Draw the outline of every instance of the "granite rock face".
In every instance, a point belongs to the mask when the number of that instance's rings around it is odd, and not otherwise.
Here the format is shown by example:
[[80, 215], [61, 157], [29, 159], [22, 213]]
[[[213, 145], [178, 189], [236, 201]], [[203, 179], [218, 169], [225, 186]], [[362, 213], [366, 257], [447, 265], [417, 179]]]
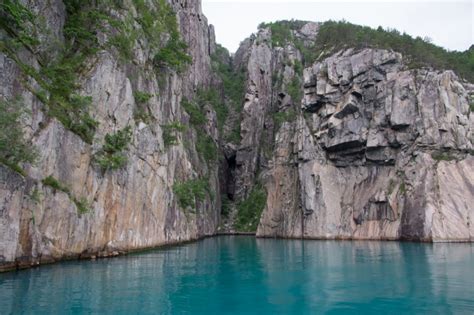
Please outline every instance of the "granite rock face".
[[472, 180], [474, 176], [473, 135], [474, 118], [468, 106], [469, 85], [462, 81], [452, 72], [421, 69], [407, 70], [399, 53], [374, 49], [355, 51], [350, 49], [333, 55], [304, 69], [304, 97], [302, 101], [302, 114], [293, 122], [286, 123], [276, 133], [272, 167], [268, 169], [266, 184], [268, 200], [257, 231], [258, 236], [352, 239], [404, 239], [428, 241], [472, 241], [474, 237], [473, 218], [474, 186]]
[[[278, 127], [274, 120], [276, 112], [282, 115], [294, 112], [294, 108], [299, 106], [298, 101], [292, 98], [288, 91], [290, 85], [297, 75], [295, 71], [295, 65], [301, 62], [302, 55], [292, 44], [285, 47], [273, 47], [271, 29], [262, 27], [257, 34], [243, 41], [235, 55], [234, 60], [236, 67], [245, 69], [246, 77], [246, 90], [240, 124], [241, 138], [236, 154], [236, 169], [235, 182], [237, 199], [245, 198], [260, 179], [263, 171], [268, 169], [275, 140], [275, 131]], [[296, 35], [304, 43], [313, 41], [317, 33], [318, 24], [309, 22]]]
[[468, 99], [473, 93], [472, 85], [460, 79], [451, 71], [437, 71], [430, 69], [408, 69], [400, 53], [380, 49], [346, 50], [338, 52], [301, 70], [301, 65], [307, 61], [301, 47], [312, 48], [318, 35], [319, 24], [310, 22], [292, 30], [293, 41], [282, 46], [274, 41], [271, 27], [263, 27], [256, 33], [242, 42], [234, 58], [234, 66], [246, 72], [246, 87], [240, 126], [241, 141], [235, 148], [235, 168], [233, 176], [236, 202], [243, 201], [257, 184], [263, 184], [267, 193], [267, 201], [257, 231], [257, 237], [289, 237], [363, 239], [405, 239], [427, 241], [472, 241], [473, 233], [472, 218], [474, 214], [471, 206], [474, 196], [472, 181], [473, 173], [473, 116], [470, 112]]
[[[193, 61], [184, 73], [165, 70], [159, 76], [149, 70], [149, 52], [146, 44], [135, 44], [132, 62], [123, 64], [112, 49], [101, 50], [89, 60], [80, 76], [80, 94], [92, 97], [91, 115], [99, 123], [92, 146], [64, 127], [59, 121], [44, 114], [44, 104], [23, 86], [21, 70], [13, 60], [0, 53], [0, 95], [6, 99], [19, 94], [32, 113], [25, 125], [26, 134], [39, 153], [38, 163], [26, 167], [27, 176], [23, 177], [6, 167], [0, 167], [0, 269], [27, 266], [67, 258], [105, 256], [138, 249], [196, 239], [203, 236], [215, 234], [219, 221], [220, 199], [208, 196], [198, 203], [195, 213], [180, 208], [173, 190], [174, 183], [206, 176], [212, 190], [219, 192], [218, 169], [205, 161], [195, 152], [196, 133], [191, 127], [178, 136], [177, 145], [165, 146], [163, 125], [178, 121], [187, 126], [189, 117], [180, 105], [182, 98], [191, 99], [197, 88], [209, 87], [213, 79], [210, 56], [216, 46], [213, 31], [202, 12], [200, 1], [172, 0], [171, 4], [176, 13], [182, 37], [189, 47], [188, 52]], [[126, 153], [128, 161], [124, 169], [102, 172], [93, 161], [93, 156], [102, 147], [105, 135], [111, 134], [127, 126], [132, 127], [132, 140]], [[66, 15], [64, 3], [52, 0], [45, 9], [42, 1], [33, 1], [30, 7], [34, 12], [41, 13], [56, 40], [63, 41], [63, 28]], [[152, 119], [148, 123], [134, 121], [134, 113], [137, 103], [134, 97], [135, 90], [152, 95], [147, 105]], [[69, 192], [54, 189], [41, 183], [48, 175], [57, 179]], [[79, 214], [74, 199], [84, 201], [90, 208], [89, 213]], [[22, 57], [35, 67], [37, 62], [33, 55], [25, 50]], [[206, 130], [216, 131], [215, 121], [208, 120]], [[187, 147], [182, 143], [185, 137], [188, 142]], [[107, 34], [98, 34], [100, 39]]]

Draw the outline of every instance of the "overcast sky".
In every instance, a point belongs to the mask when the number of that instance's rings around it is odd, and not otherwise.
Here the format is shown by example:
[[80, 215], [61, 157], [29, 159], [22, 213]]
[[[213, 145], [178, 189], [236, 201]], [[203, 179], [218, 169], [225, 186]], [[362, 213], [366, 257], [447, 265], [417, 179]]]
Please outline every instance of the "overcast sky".
[[232, 52], [235, 52], [240, 42], [252, 33], [256, 32], [258, 23], [294, 18], [295, 19], [315, 21], [338, 20], [344, 19], [352, 23], [374, 27], [378, 26], [395, 28], [402, 32], [404, 31], [413, 36], [430, 37], [434, 43], [450, 50], [464, 50], [474, 43], [473, 35], [474, 31], [473, 27], [474, 11], [473, 0], [455, 0], [435, 1], [417, 0], [413, 1], [401, 0], [367, 0], [363, 1], [343, 0], [299, 0], [295, 1], [283, 0], [203, 0], [203, 11], [210, 23], [215, 26], [217, 41]]

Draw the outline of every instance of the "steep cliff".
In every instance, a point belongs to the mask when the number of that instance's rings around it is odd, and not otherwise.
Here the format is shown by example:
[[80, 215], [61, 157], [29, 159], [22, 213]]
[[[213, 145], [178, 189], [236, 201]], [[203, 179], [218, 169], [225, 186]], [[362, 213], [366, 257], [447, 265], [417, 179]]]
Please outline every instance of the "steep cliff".
[[[287, 139], [292, 132], [291, 141], [277, 141], [277, 150], [286, 154], [285, 159], [270, 173], [267, 207], [258, 231], [258, 235], [282, 235], [295, 237], [334, 238], [402, 239], [430, 240], [472, 240], [474, 231], [472, 226], [474, 189], [471, 178], [474, 174], [474, 158], [472, 154], [472, 118], [469, 114], [466, 91], [451, 71], [437, 72], [425, 70], [402, 70], [401, 54], [379, 50], [368, 49], [358, 52], [346, 51], [317, 63], [305, 70], [305, 84], [303, 105], [304, 115], [278, 132], [277, 138]], [[279, 168], [297, 178], [299, 205], [283, 211], [279, 206], [281, 198], [272, 192], [286, 188], [288, 181], [279, 175]], [[295, 162], [290, 168], [283, 163], [291, 160]]]
[[[50, 2], [38, 1], [23, 2], [7, 1], [2, 9], [3, 18], [20, 17], [19, 25], [3, 25], [2, 36], [0, 92], [3, 102], [20, 102], [30, 112], [22, 119], [27, 140], [37, 151], [36, 163], [23, 163], [23, 176], [5, 165], [0, 166], [0, 268], [25, 266], [67, 258], [112, 255], [121, 252], [194, 239], [215, 233], [219, 222], [220, 200], [217, 163], [209, 159], [209, 153], [216, 155], [218, 130], [214, 110], [206, 103], [196, 104], [197, 92], [220, 86], [211, 66], [211, 55], [215, 50], [214, 34], [201, 10], [200, 1], [118, 1], [100, 6], [88, 1], [79, 2], [58, 0]], [[196, 119], [193, 109], [199, 114], [199, 126], [188, 122]], [[70, 91], [63, 92], [68, 80], [72, 80]], [[88, 102], [87, 107], [77, 111], [80, 102]]]
[[[472, 203], [474, 199], [473, 116], [468, 101], [472, 85], [458, 78], [452, 71], [443, 71], [426, 68], [417, 69], [408, 65], [409, 59], [396, 52], [375, 48], [345, 49], [329, 53], [320, 50], [317, 58], [308, 54], [308, 50], [315, 53], [320, 23], [285, 22], [278, 24], [263, 25], [256, 36], [244, 41], [236, 56], [248, 67], [248, 82], [242, 120], [242, 141], [237, 154], [237, 186], [244, 195], [257, 181], [263, 182], [267, 193], [266, 204], [258, 226], [257, 236], [366, 239], [394, 239], [472, 241], [474, 236]], [[308, 65], [301, 76], [301, 64], [306, 62]]]

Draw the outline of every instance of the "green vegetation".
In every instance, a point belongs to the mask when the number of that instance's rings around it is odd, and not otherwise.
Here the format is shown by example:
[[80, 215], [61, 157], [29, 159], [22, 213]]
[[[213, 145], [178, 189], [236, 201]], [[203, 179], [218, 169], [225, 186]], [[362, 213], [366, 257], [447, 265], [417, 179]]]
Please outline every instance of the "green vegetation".
[[203, 129], [204, 124], [207, 122], [207, 119], [203, 112], [203, 107], [207, 98], [202, 98], [201, 100], [199, 96], [197, 97], [198, 103], [194, 102], [196, 101], [191, 102], [185, 99], [182, 100], [181, 105], [186, 111], [190, 117], [190, 121], [191, 125], [195, 128], [197, 136], [196, 149], [201, 158], [208, 163], [213, 162], [217, 159], [217, 147], [213, 140]]
[[129, 125], [113, 134], [107, 134], [105, 137], [105, 142], [101, 150], [95, 156], [95, 161], [98, 165], [104, 172], [108, 170], [115, 170], [121, 168], [125, 166], [127, 162], [127, 158], [124, 152], [127, 148], [131, 140], [132, 133]]
[[[118, 19], [110, 11], [111, 7], [120, 10], [126, 9], [122, 1], [109, 0], [98, 2], [91, 0], [82, 1], [74, 0], [65, 0], [68, 16], [65, 28], [65, 34], [76, 38], [80, 45], [94, 48], [98, 48], [96, 31], [109, 32], [114, 34], [106, 45], [116, 47], [124, 61], [133, 60], [133, 49], [138, 38], [146, 38], [149, 47], [154, 55], [153, 60], [154, 65], [159, 68], [164, 66], [181, 72], [192, 61], [190, 56], [186, 53], [187, 45], [181, 40], [176, 15], [171, 6], [164, 0], [132, 0], [137, 14], [135, 18], [130, 11], [123, 19]], [[134, 22], [140, 23], [141, 29], [134, 29]], [[105, 26], [111, 26], [112, 30]], [[163, 37], [168, 39], [163, 41]]]
[[76, 206], [77, 210], [80, 215], [83, 214], [87, 213], [91, 211], [91, 208], [87, 202], [88, 201], [84, 198], [78, 199], [74, 196], [73, 195], [70, 190], [67, 186], [61, 183], [57, 179], [52, 176], [48, 176], [42, 180], [43, 185], [48, 186], [56, 190], [66, 193]]
[[36, 186], [28, 196], [30, 200], [34, 202], [35, 204], [39, 204], [41, 200], [42, 196], [42, 194], [38, 189]]
[[70, 192], [69, 188], [62, 184], [55, 178], [52, 176], [48, 176], [42, 180], [43, 185], [48, 186], [56, 190], [57, 190], [70, 194]]
[[279, 88], [281, 87], [283, 77], [280, 75], [279, 74], [277, 70], [274, 70], [273, 74], [272, 72], [272, 80], [273, 86], [277, 86], [275, 87]]
[[13, 101], [0, 101], [0, 163], [4, 164], [22, 175], [25, 175], [18, 163], [34, 163], [37, 157], [37, 153], [33, 146], [25, 141], [23, 131], [20, 123], [21, 117], [28, 113], [18, 99]]
[[114, 36], [110, 38], [108, 42], [109, 46], [115, 47], [119, 51], [120, 60], [124, 63], [130, 62], [134, 58], [133, 54], [133, 50], [137, 37], [136, 33], [129, 29], [128, 30], [129, 25], [124, 23], [122, 27], [127, 30], [126, 33], [121, 33], [121, 32]]
[[[124, 10], [126, 5], [120, 0], [106, 0], [98, 2], [91, 0], [82, 1], [74, 0], [65, 0], [67, 11], [72, 18], [68, 18], [70, 27], [66, 24], [65, 29], [82, 43], [87, 44], [91, 47], [96, 47], [97, 40], [96, 31], [109, 32], [113, 35], [107, 44], [118, 49], [123, 59], [128, 60], [133, 59], [133, 48], [137, 39], [141, 37], [146, 38], [149, 46], [157, 55], [165, 56], [164, 61], [166, 64], [171, 57], [169, 64], [175, 66], [184, 60], [189, 63], [189, 57], [185, 52], [187, 47], [180, 37], [176, 15], [171, 6], [164, 0], [132, 0], [137, 14], [135, 18], [130, 11], [123, 19], [117, 19], [110, 9]], [[134, 29], [134, 22], [140, 23], [141, 29]], [[170, 39], [164, 42], [163, 38], [166, 33]], [[173, 56], [166, 56], [167, 52], [172, 52]], [[113, 31], [106, 27], [111, 26]]]
[[137, 122], [141, 121], [148, 124], [153, 120], [153, 118], [147, 105], [148, 101], [153, 97], [153, 95], [145, 92], [140, 91], [136, 91], [133, 93], [136, 104], [133, 115], [134, 115], [134, 120]]
[[[294, 108], [298, 106], [301, 102], [303, 95], [301, 78], [303, 65], [297, 60], [293, 62], [288, 61], [289, 65], [294, 67], [295, 71], [295, 75], [292, 79], [286, 86], [286, 92], [291, 98], [295, 107], [281, 111], [273, 113], [272, 117], [273, 119], [275, 130], [278, 130], [284, 122], [291, 122], [296, 120], [297, 114], [296, 110]], [[278, 90], [282, 88], [283, 78], [275, 72], [272, 77], [272, 81]]]
[[259, 29], [266, 28], [270, 28], [272, 35], [272, 45], [281, 47], [286, 44], [294, 41], [293, 31], [301, 29], [308, 21], [290, 20], [283, 20], [271, 23], [261, 23], [258, 27]]
[[[1, 14], [4, 21], [16, 21], [9, 25], [0, 22], [0, 25], [10, 37], [0, 45], [0, 50], [6, 54], [15, 61], [25, 74], [35, 79], [40, 86], [40, 90], [31, 87], [25, 82], [26, 87], [32, 91], [47, 107], [47, 112], [50, 116], [55, 117], [64, 124], [64, 126], [77, 134], [87, 143], [91, 143], [98, 123], [87, 113], [91, 102], [91, 97], [81, 96], [75, 93], [78, 87], [76, 80], [77, 75], [82, 71], [84, 62], [89, 55], [97, 51], [97, 40], [90, 28], [99, 25], [100, 18], [99, 14], [93, 14], [87, 10], [77, 9], [78, 4], [74, 1], [65, 1], [67, 16], [64, 28], [65, 42], [64, 47], [59, 46], [59, 53], [57, 58], [53, 60], [36, 54], [41, 68], [37, 70], [21, 61], [17, 56], [17, 51], [21, 45], [14, 45], [15, 40], [34, 53], [32, 43], [39, 44], [39, 33], [48, 33], [40, 24], [37, 17], [27, 8], [17, 1], [7, 1], [2, 5]], [[35, 40], [29, 39], [25, 40], [25, 36], [34, 36]]]
[[241, 127], [240, 122], [238, 119], [235, 123], [235, 125], [229, 134], [227, 135], [226, 140], [232, 143], [236, 144], [240, 143], [241, 137]]
[[344, 21], [340, 22], [329, 21], [322, 24], [320, 28], [316, 42], [318, 49], [325, 52], [326, 55], [341, 49], [349, 47], [359, 48], [372, 47], [387, 49], [392, 49], [401, 53], [405, 56], [411, 67], [418, 67], [427, 66], [439, 69], [452, 69], [461, 76], [471, 81], [474, 81], [474, 46], [464, 52], [450, 52], [429, 42], [430, 41], [419, 37], [413, 38], [405, 33], [402, 34], [396, 30], [385, 30], [380, 27], [376, 29], [355, 25]]
[[303, 74], [303, 67], [302, 63], [298, 60], [295, 60], [293, 66], [295, 72], [297, 76], [302, 76]]
[[402, 53], [410, 67], [432, 67], [438, 69], [450, 69], [469, 81], [474, 82], [474, 45], [464, 52], [448, 51], [431, 43], [429, 39], [414, 38], [405, 33], [390, 29], [385, 30], [380, 27], [376, 29], [352, 24], [345, 21], [328, 21], [321, 24], [314, 46], [308, 47], [303, 45], [302, 41], [294, 36], [293, 31], [301, 28], [307, 22], [290, 20], [292, 21], [280, 21], [272, 23], [261, 23], [260, 28], [269, 27], [272, 32], [272, 42], [274, 46], [282, 46], [291, 43], [301, 51], [305, 65], [327, 56], [342, 49], [349, 48], [359, 49], [369, 47], [394, 50]]
[[43, 90], [49, 92], [49, 98], [39, 98], [47, 104], [47, 112], [50, 116], [55, 117], [68, 129], [77, 134], [87, 143], [91, 144], [98, 124], [90, 115], [89, 111], [92, 101], [92, 97], [79, 95], [75, 92], [79, 87], [77, 80], [78, 75], [83, 69], [84, 63], [87, 57], [95, 51], [89, 46], [89, 43], [84, 43], [85, 39], [76, 41], [85, 45], [77, 47], [71, 43], [76, 43], [75, 38], [69, 38], [72, 31], [66, 27], [72, 27], [66, 24], [64, 33], [69, 43], [57, 59], [51, 62], [46, 66], [42, 67], [35, 77]]
[[290, 25], [286, 25], [283, 23], [272, 23], [269, 25], [272, 32], [272, 45], [275, 46], [281, 46], [286, 45], [290, 38], [292, 38], [292, 29]]
[[31, 49], [39, 44], [39, 41], [36, 37], [36, 28], [35, 26], [37, 22], [36, 16], [27, 8], [16, 0], [3, 0], [0, 4], [0, 28], [4, 29], [9, 34], [13, 40], [9, 45], [16, 46], [17, 44], [22, 45]]
[[291, 97], [293, 101], [294, 104], [300, 104], [303, 96], [302, 85], [300, 81], [299, 77], [295, 76], [286, 88], [288, 93]]
[[[213, 71], [215, 72], [222, 82], [223, 86], [223, 94], [225, 97], [225, 102], [231, 106], [236, 112], [240, 113], [242, 105], [242, 102], [245, 91], [245, 73], [243, 68], [239, 70], [234, 69], [231, 63], [227, 61], [229, 57], [229, 51], [220, 45], [217, 45], [216, 52], [211, 57]], [[217, 102], [217, 106], [213, 106], [217, 114], [220, 131], [222, 131], [222, 127], [226, 120], [228, 115], [228, 107], [223, 102]], [[235, 143], [240, 142], [240, 125], [239, 120], [235, 120], [234, 125], [229, 135], [226, 135], [226, 140]]]
[[242, 99], [244, 95], [245, 91], [245, 74], [244, 69], [236, 70], [233, 67], [231, 63], [227, 63], [223, 61], [228, 55], [229, 57], [229, 52], [225, 48], [217, 44], [216, 53], [211, 56], [212, 63], [212, 67], [214, 71], [222, 81], [223, 85], [223, 93], [228, 99], [230, 103], [236, 110], [240, 110], [242, 103]]
[[208, 179], [204, 178], [194, 179], [179, 183], [175, 183], [173, 186], [173, 191], [177, 197], [178, 203], [181, 208], [185, 210], [190, 210], [191, 212], [195, 212], [197, 208], [197, 202], [205, 200], [207, 194], [210, 194], [209, 184]]
[[78, 199], [74, 198], [72, 199], [76, 206], [77, 210], [80, 215], [88, 213], [92, 211], [92, 210], [90, 206], [87, 201], [87, 199], [83, 197], [84, 198]]
[[138, 104], [146, 104], [153, 96], [153, 95], [146, 92], [138, 91], [134, 91], [133, 94], [135, 101]]
[[266, 193], [264, 189], [260, 185], [256, 185], [250, 193], [248, 197], [237, 205], [237, 215], [234, 227], [239, 231], [244, 231], [251, 232], [256, 231], [260, 218], [262, 212], [263, 212], [266, 202]]
[[226, 194], [222, 195], [221, 196], [221, 215], [225, 217], [228, 217], [230, 213], [231, 209], [231, 202]]
[[[64, 126], [79, 135], [86, 143], [92, 143], [97, 123], [88, 113], [92, 100], [89, 96], [78, 96], [75, 92], [79, 87], [77, 80], [78, 75], [83, 71], [86, 60], [100, 50], [115, 44], [119, 45], [118, 49], [123, 52], [125, 44], [117, 40], [118, 36], [125, 37], [126, 28], [124, 22], [112, 16], [109, 11], [111, 2], [97, 3], [91, 0], [84, 1], [66, 0], [65, 2], [67, 16], [64, 27], [65, 43], [61, 53], [57, 59], [42, 68], [40, 72], [42, 87], [50, 93], [48, 104], [48, 113], [62, 122]], [[110, 42], [102, 46], [99, 42], [97, 36], [99, 32], [111, 32], [107, 25], [113, 28], [118, 35], [112, 38]], [[132, 50], [133, 46], [130, 42], [127, 49]]]
[[198, 127], [199, 127], [205, 124], [207, 120], [206, 117], [203, 112], [202, 108], [199, 107], [195, 102], [191, 102], [184, 98], [181, 102], [181, 106], [183, 107], [190, 117], [190, 122], [193, 126]]
[[[176, 15], [171, 6], [164, 0], [153, 0], [154, 6], [159, 8], [157, 10], [153, 9], [143, 0], [133, 0], [135, 6], [140, 14], [138, 21], [141, 25], [146, 36], [149, 40], [152, 47], [157, 46], [160, 48], [153, 58], [154, 65], [159, 68], [166, 67], [173, 69], [179, 72], [183, 71], [192, 61], [191, 57], [186, 52], [187, 46], [185, 42], [181, 40]], [[164, 31], [169, 37], [165, 45], [161, 46], [161, 39]]]
[[285, 122], [291, 122], [295, 120], [297, 116], [296, 112], [295, 111], [290, 109], [290, 110], [282, 112], [277, 112], [273, 114], [273, 119], [276, 130], [277, 129]]
[[218, 150], [216, 144], [215, 144], [213, 139], [203, 131], [199, 129], [197, 131], [197, 138], [196, 149], [198, 153], [207, 163], [211, 163], [216, 161], [218, 157]]
[[178, 143], [177, 138], [177, 134], [178, 132], [182, 132], [186, 130], [186, 126], [178, 122], [172, 122], [172, 123], [160, 126], [163, 128], [163, 137], [164, 143], [166, 147], [173, 145], [177, 145]]
[[187, 46], [182, 40], [176, 41], [175, 39], [171, 38], [169, 43], [164, 47], [155, 55], [154, 60], [154, 64], [157, 66], [166, 66], [175, 70], [181, 73], [192, 61], [191, 57], [184, 52]]
[[470, 112], [474, 112], [474, 101], [472, 101], [469, 105]]
[[15, 172], [23, 176], [24, 177], [28, 176], [27, 175], [26, 171], [18, 164], [16, 164], [12, 163], [7, 160], [0, 160], [0, 163], [8, 167]]
[[204, 90], [201, 89], [197, 91], [196, 100], [201, 109], [207, 104], [211, 105], [215, 112], [216, 112], [218, 128], [221, 130], [226, 120], [228, 114], [228, 110], [215, 89]]
[[66, 100], [60, 96], [56, 99], [57, 95], [51, 94], [50, 101], [50, 108], [48, 112], [51, 116], [56, 117], [65, 127], [78, 135], [87, 143], [92, 144], [96, 129], [99, 124], [90, 115], [88, 111], [91, 105], [92, 99], [91, 97], [86, 97], [74, 94], [69, 95]]
[[148, 108], [149, 107], [139, 105], [134, 109], [133, 116], [133, 117], [136, 123], [140, 122], [140, 121], [146, 124], [148, 124], [152, 122], [153, 121], [153, 117], [150, 112]]
[[[194, 117], [191, 121], [196, 123], [197, 127], [206, 121], [206, 117], [202, 114], [204, 106], [209, 103], [216, 113], [217, 119], [217, 123], [219, 131], [222, 132], [224, 124], [225, 124], [229, 111], [227, 107], [218, 94], [216, 90], [208, 90], [198, 90], [196, 98], [197, 104], [196, 104], [199, 109], [199, 113], [196, 112], [196, 108], [193, 109], [189, 107], [189, 103], [184, 105], [186, 110], [192, 112]], [[198, 140], [196, 146], [197, 151], [208, 161], [215, 161], [217, 158], [217, 149], [212, 138], [207, 135], [198, 128], [197, 129]], [[232, 130], [232, 132], [228, 139], [236, 140], [240, 140], [240, 123], [238, 126]], [[237, 104], [237, 96], [231, 94], [230, 97], [236, 97], [236, 100], [230, 99], [232, 105]], [[233, 137], [238, 137], [238, 139], [234, 139]]]
[[[186, 53], [187, 45], [181, 40], [177, 21], [176, 14], [166, 0], [131, 0], [136, 11], [136, 16], [132, 15], [131, 11], [127, 11], [128, 15], [122, 20], [115, 19], [105, 11], [105, 16], [107, 21], [116, 31], [116, 35], [111, 38], [108, 44], [117, 48], [123, 60], [133, 60], [133, 49], [138, 38], [146, 38], [147, 44], [153, 56], [153, 63], [157, 70], [164, 67], [180, 72], [186, 68], [192, 61], [190, 56]], [[121, 10], [126, 9], [125, 4], [120, 0], [104, 0], [101, 4]], [[136, 21], [141, 27], [141, 29], [133, 28]]]
[[78, 0], [64, 0], [67, 14], [64, 27], [64, 33], [66, 41], [66, 52], [71, 53], [78, 53], [77, 56], [81, 55], [88, 56], [94, 54], [101, 48], [97, 37], [98, 32], [105, 31], [105, 23], [113, 21], [112, 17], [109, 16], [106, 5], [97, 5], [91, 0], [80, 1]]
[[[91, 98], [77, 94], [78, 87], [77, 78], [84, 70], [86, 61], [100, 50], [115, 46], [124, 60], [131, 60], [136, 39], [140, 36], [145, 36], [151, 48], [155, 52], [154, 63], [160, 67], [165, 66], [180, 72], [192, 60], [186, 53], [186, 45], [180, 38], [176, 15], [169, 4], [164, 0], [153, 0], [149, 3], [144, 0], [133, 0], [137, 15], [136, 20], [141, 26], [141, 30], [134, 29], [135, 19], [130, 12], [121, 20], [113, 10], [124, 10], [124, 4], [119, 0], [93, 1], [65, 0], [66, 16], [64, 31], [65, 45], [54, 45], [58, 52], [55, 58], [46, 57], [46, 54], [37, 54], [34, 48], [40, 43], [41, 36], [49, 32], [36, 15], [17, 0], [5, 0], [0, 5], [0, 26], [8, 36], [0, 42], [0, 49], [17, 63], [25, 75], [34, 78], [40, 88], [34, 88], [25, 80], [24, 85], [45, 104], [48, 115], [55, 117], [68, 129], [77, 134], [86, 142], [91, 144], [98, 124], [90, 115]], [[23, 62], [18, 56], [17, 50], [23, 46], [32, 52], [38, 60], [40, 66], [38, 70]], [[146, 121], [149, 116], [144, 109], [138, 108], [136, 117]], [[96, 36], [100, 33], [107, 33], [110, 42], [101, 44]], [[148, 95], [138, 94], [139, 102]]]
[[451, 161], [456, 160], [456, 157], [452, 155], [448, 152], [433, 152], [431, 155], [432, 158], [437, 161]]
[[[311, 46], [305, 46], [304, 42], [300, 39], [294, 36], [294, 31], [301, 29], [308, 21], [288, 20], [284, 20], [271, 23], [262, 23], [259, 25], [259, 29], [264, 28], [270, 28], [272, 33], [272, 45], [282, 47], [288, 44], [292, 44], [302, 53], [304, 65], [308, 65], [315, 61], [318, 55], [317, 47]], [[299, 63], [294, 67], [298, 74], [302, 73], [302, 66], [300, 70]]]

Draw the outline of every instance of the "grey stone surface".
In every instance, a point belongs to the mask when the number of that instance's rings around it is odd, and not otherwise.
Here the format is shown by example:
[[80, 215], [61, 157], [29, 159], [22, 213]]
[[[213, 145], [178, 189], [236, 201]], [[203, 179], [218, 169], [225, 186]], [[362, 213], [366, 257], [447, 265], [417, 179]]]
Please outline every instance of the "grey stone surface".
[[[468, 101], [470, 85], [460, 81], [452, 71], [406, 70], [400, 54], [384, 50], [366, 49], [359, 51], [342, 51], [304, 70], [304, 96], [302, 110], [307, 113], [299, 117], [294, 123], [295, 139], [292, 151], [290, 142], [277, 140], [287, 137], [292, 129], [285, 125], [276, 133], [275, 148], [266, 183], [268, 200], [257, 232], [258, 236], [367, 239], [409, 239], [427, 241], [472, 241], [474, 237], [472, 224], [474, 195], [474, 187], [470, 178], [474, 178], [473, 133], [473, 115], [469, 114]], [[299, 202], [293, 202], [295, 187], [299, 190]], [[298, 163], [291, 162], [297, 155]], [[292, 206], [284, 206], [289, 200]]]
[[[136, 45], [132, 64], [121, 63], [111, 51], [103, 50], [86, 63], [84, 72], [78, 75], [80, 86], [78, 93], [92, 97], [91, 115], [99, 122], [93, 145], [87, 144], [57, 121], [44, 115], [42, 103], [20, 84], [21, 76], [18, 66], [4, 55], [0, 53], [0, 93], [7, 98], [19, 94], [32, 113], [30, 121], [26, 122], [25, 130], [29, 140], [39, 149], [40, 157], [34, 166], [26, 165], [27, 177], [23, 178], [5, 167], [0, 167], [0, 268], [6, 269], [16, 265], [25, 266], [71, 257], [107, 256], [115, 253], [196, 239], [217, 232], [220, 206], [218, 172], [217, 166], [207, 166], [193, 148], [197, 137], [191, 127], [179, 137], [179, 144], [168, 148], [164, 146], [162, 125], [175, 121], [187, 122], [189, 118], [180, 105], [181, 99], [192, 97], [197, 89], [208, 87], [213, 79], [209, 53], [215, 51], [215, 37], [202, 12], [200, 1], [170, 1], [177, 14], [182, 36], [188, 45], [193, 62], [182, 75], [171, 71], [161, 74], [165, 82], [159, 82], [158, 77], [147, 69], [149, 63], [147, 45]], [[127, 153], [128, 163], [124, 169], [104, 173], [93, 164], [93, 154], [102, 147], [104, 136], [126, 126], [132, 126], [133, 136]], [[209, 177], [209, 185], [218, 197], [201, 201], [195, 214], [181, 209], [173, 192], [173, 183], [205, 175]], [[45, 8], [42, 1], [33, 1], [30, 8], [42, 14], [53, 36], [61, 41], [65, 15], [64, 4], [60, 1], [52, 1]], [[153, 94], [147, 105], [154, 119], [149, 123], [134, 123], [133, 112], [136, 105], [133, 93], [137, 90]], [[40, 181], [51, 174], [71, 191], [70, 195], [43, 185]], [[89, 213], [80, 215], [71, 197], [85, 198], [91, 209]], [[215, 113], [209, 110], [206, 128], [215, 139], [217, 131]], [[32, 55], [24, 56], [33, 67], [36, 62]], [[192, 149], [184, 148], [184, 137]], [[38, 197], [35, 201], [31, 196], [35, 190]]]

